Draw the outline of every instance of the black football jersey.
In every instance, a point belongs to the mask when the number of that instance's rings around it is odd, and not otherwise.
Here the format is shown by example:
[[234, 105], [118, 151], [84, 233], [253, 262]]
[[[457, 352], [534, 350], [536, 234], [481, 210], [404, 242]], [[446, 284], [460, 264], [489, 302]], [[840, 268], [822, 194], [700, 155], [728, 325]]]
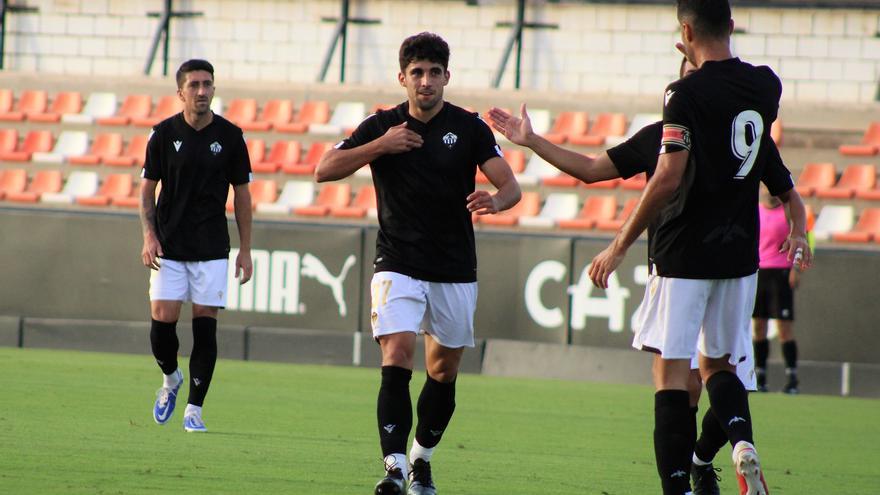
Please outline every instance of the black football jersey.
[[337, 144], [337, 149], [350, 149], [366, 144], [382, 136], [391, 127], [407, 122], [407, 128], [420, 134], [423, 139], [423, 146], [405, 153], [384, 155], [374, 160], [370, 166], [376, 192], [380, 227], [374, 264], [376, 271], [394, 271], [422, 280], [438, 282], [476, 282], [476, 253], [471, 214], [467, 209], [467, 196], [475, 190], [475, 169], [493, 157], [503, 156], [489, 127], [478, 115], [446, 102], [441, 110], [426, 124], [409, 115], [407, 101], [393, 108], [371, 115], [360, 124], [350, 137]]
[[155, 227], [164, 258], [181, 261], [203, 261], [227, 258], [230, 248], [225, 206], [230, 185], [247, 184], [251, 178], [250, 162], [242, 130], [222, 117], [215, 114], [209, 125], [198, 131], [185, 122], [184, 115], [180, 113], [161, 122], [154, 127], [148, 143], [142, 177], [161, 182], [155, 221]]

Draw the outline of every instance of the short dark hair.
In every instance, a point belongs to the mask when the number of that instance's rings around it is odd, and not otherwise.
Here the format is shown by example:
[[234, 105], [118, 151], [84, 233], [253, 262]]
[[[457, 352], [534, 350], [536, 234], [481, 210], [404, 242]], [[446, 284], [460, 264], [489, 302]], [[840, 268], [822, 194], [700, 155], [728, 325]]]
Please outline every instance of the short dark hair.
[[425, 60], [442, 65], [444, 69], [448, 69], [448, 63], [450, 54], [450, 50], [446, 41], [436, 34], [427, 32], [423, 32], [406, 38], [401, 45], [399, 52], [399, 62], [401, 72], [405, 71], [406, 67], [415, 60]]
[[201, 59], [190, 59], [183, 63], [178, 70], [176, 74], [176, 79], [178, 88], [182, 88], [186, 79], [186, 75], [190, 72], [197, 71], [205, 71], [211, 74], [212, 81], [214, 77], [214, 68], [208, 61]]
[[703, 38], [722, 39], [728, 37], [731, 18], [730, 4], [728, 0], [677, 0], [677, 15], [680, 22], [687, 21], [693, 28], [696, 37]]

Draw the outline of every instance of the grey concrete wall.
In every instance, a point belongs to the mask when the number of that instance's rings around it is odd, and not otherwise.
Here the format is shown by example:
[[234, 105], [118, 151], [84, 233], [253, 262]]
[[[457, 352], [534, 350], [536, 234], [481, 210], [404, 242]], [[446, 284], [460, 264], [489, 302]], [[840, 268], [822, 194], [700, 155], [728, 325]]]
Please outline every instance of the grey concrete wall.
[[0, 316], [0, 346], [9, 347], [16, 347], [20, 345], [20, 336], [21, 318], [16, 316]]

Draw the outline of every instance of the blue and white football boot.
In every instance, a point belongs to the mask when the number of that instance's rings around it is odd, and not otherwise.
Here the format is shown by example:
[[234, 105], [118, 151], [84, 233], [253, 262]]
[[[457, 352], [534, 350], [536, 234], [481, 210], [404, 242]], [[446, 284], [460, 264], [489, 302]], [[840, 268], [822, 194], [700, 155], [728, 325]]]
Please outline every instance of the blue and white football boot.
[[183, 423], [185, 431], [190, 432], [207, 432], [207, 429], [201, 417], [201, 413], [198, 411], [187, 411], [184, 417], [184, 423]]
[[171, 417], [175, 408], [176, 400], [178, 392], [182, 384], [184, 379], [182, 371], [179, 368], [176, 373], [179, 380], [176, 386], [172, 387], [163, 387], [158, 390], [157, 394], [157, 398], [154, 406], [153, 413], [154, 420], [161, 425], [166, 423]]

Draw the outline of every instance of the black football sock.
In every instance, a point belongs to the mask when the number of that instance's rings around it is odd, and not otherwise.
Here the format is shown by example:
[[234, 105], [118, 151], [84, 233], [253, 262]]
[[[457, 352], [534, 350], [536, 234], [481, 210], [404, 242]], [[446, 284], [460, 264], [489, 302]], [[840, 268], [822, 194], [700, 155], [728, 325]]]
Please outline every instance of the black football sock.
[[417, 404], [418, 423], [416, 429], [415, 438], [423, 448], [433, 448], [438, 444], [453, 414], [455, 407], [455, 380], [448, 383], [443, 383], [435, 380], [428, 375], [420, 395]]
[[782, 352], [784, 359], [787, 375], [796, 374], [797, 364], [797, 345], [795, 340], [790, 340], [782, 343]]
[[706, 463], [711, 463], [719, 451], [727, 441], [727, 436], [720, 424], [712, 409], [710, 407], [703, 416], [700, 435], [695, 445], [694, 452], [697, 458]]
[[170, 375], [176, 371], [178, 367], [177, 354], [179, 346], [179, 342], [176, 332], [176, 322], [161, 322], [154, 319], [151, 322], [150, 339], [152, 352], [159, 366], [165, 375]]
[[396, 453], [405, 453], [408, 437], [412, 427], [412, 407], [409, 386], [412, 374], [411, 370], [395, 366], [382, 366], [382, 379], [377, 402], [377, 415], [380, 440], [383, 456]]
[[688, 433], [689, 433], [689, 441], [692, 445], [696, 445], [698, 431], [697, 430], [697, 424], [698, 406], [693, 406], [689, 408], [690, 417], [689, 422], [690, 429]]
[[664, 495], [681, 495], [690, 492], [690, 476], [691, 456], [693, 452], [692, 433], [695, 427], [692, 423], [694, 417], [690, 411], [688, 392], [683, 390], [662, 390], [655, 393], [655, 418], [654, 441], [655, 453], [658, 472], [660, 476]]
[[197, 406], [202, 406], [210, 385], [217, 358], [217, 342], [216, 338], [217, 320], [210, 317], [198, 317], [192, 319], [193, 347], [189, 363], [190, 379], [190, 385], [188, 403]]
[[766, 376], [767, 362], [769, 355], [769, 341], [766, 339], [762, 340], [757, 340], [753, 341], [753, 345], [755, 362], [755, 368], [756, 378], [758, 386], [762, 387], [766, 386]]
[[747, 393], [740, 379], [733, 373], [729, 371], [721, 371], [713, 374], [706, 382], [706, 388], [710, 401], [711, 407], [732, 446], [741, 441], [753, 442], [753, 434]]

